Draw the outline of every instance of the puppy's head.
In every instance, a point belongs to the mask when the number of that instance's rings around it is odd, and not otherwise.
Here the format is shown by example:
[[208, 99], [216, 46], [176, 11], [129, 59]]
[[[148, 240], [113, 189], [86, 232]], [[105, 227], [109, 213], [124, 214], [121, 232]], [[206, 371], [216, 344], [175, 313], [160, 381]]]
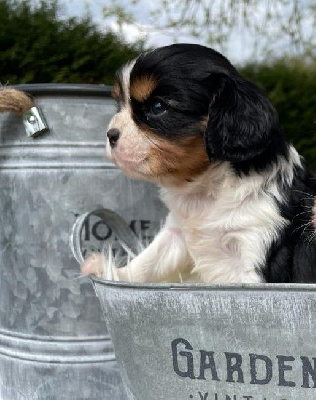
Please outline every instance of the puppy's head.
[[276, 122], [275, 112], [267, 98], [260, 93], [256, 86], [241, 77], [227, 59], [214, 50], [198, 45], [179, 44], [165, 47], [140, 55], [137, 59], [122, 67], [117, 76], [113, 91], [113, 95], [118, 104], [118, 111], [111, 120], [107, 134], [107, 155], [129, 176], [158, 182], [171, 181], [176, 182], [192, 180], [206, 170], [211, 163], [219, 161], [243, 162], [254, 158], [263, 152], [270, 144]]

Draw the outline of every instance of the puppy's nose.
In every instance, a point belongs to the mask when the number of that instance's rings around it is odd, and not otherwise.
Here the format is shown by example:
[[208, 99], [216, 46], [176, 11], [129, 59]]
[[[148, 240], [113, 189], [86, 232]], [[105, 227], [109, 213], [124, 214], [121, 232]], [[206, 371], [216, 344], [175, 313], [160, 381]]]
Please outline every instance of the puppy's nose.
[[110, 146], [113, 148], [116, 144], [118, 140], [120, 135], [120, 131], [118, 129], [112, 128], [107, 132], [107, 136], [109, 140]]

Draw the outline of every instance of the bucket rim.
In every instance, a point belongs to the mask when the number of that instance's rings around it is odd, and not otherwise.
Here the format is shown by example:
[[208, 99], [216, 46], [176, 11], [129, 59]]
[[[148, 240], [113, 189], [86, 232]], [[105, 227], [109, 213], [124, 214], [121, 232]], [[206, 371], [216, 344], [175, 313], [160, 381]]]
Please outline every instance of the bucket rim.
[[234, 283], [228, 284], [194, 283], [144, 283], [120, 281], [112, 281], [90, 276], [90, 278], [94, 286], [102, 286], [106, 288], [128, 289], [154, 291], [156, 290], [161, 291], [211, 291], [263, 291], [286, 292], [295, 292], [299, 291], [308, 292], [316, 292], [316, 284], [302, 283], [249, 283], [238, 284]]
[[26, 84], [10, 85], [5, 88], [12, 88], [29, 93], [36, 96], [37, 95], [80, 95], [89, 96], [106, 97], [111, 98], [112, 86], [105, 85], [101, 84], [79, 84], [57, 83], [36, 83], [34, 84]]

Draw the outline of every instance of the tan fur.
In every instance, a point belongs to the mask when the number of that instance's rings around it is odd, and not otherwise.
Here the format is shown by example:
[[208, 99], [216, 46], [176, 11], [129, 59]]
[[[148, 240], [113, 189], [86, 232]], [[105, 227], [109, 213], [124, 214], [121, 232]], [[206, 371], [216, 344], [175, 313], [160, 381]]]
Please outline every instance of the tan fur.
[[203, 142], [203, 138], [201, 136], [178, 139], [175, 141], [161, 138], [148, 132], [147, 135], [152, 135], [152, 142], [157, 145], [151, 148], [147, 156], [151, 172], [157, 176], [171, 176], [182, 181], [189, 181], [204, 172], [209, 167], [210, 163], [206, 154]]
[[113, 86], [111, 94], [114, 99], [118, 101], [121, 95], [121, 92], [119, 84], [116, 82]]
[[21, 91], [13, 89], [4, 89], [0, 91], [0, 112], [10, 111], [21, 115], [27, 111], [34, 106], [34, 102], [31, 96]]
[[157, 84], [153, 77], [147, 76], [146, 75], [138, 78], [132, 82], [130, 89], [130, 96], [140, 102], [142, 102], [149, 98], [155, 88], [156, 88]]

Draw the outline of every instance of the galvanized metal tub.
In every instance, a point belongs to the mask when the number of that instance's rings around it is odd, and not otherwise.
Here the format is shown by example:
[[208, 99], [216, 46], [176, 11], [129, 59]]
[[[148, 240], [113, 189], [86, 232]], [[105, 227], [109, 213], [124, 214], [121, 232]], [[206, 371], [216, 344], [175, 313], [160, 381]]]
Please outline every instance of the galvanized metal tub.
[[316, 285], [280, 285], [276, 284], [229, 286], [194, 284], [150, 284], [146, 285], [105, 281], [94, 278], [94, 285], [106, 316], [108, 327], [113, 339], [116, 355], [128, 393], [129, 399], [146, 400], [186, 399], [207, 400], [237, 400], [244, 399], [263, 400], [316, 399]]
[[[151, 237], [159, 227], [166, 211], [158, 199], [155, 187], [147, 183], [128, 180], [110, 163], [104, 159], [105, 132], [108, 123], [115, 110], [114, 102], [110, 98], [110, 88], [90, 85], [23, 85], [15, 88], [34, 94], [37, 104], [41, 107], [50, 129], [48, 133], [34, 139], [26, 137], [21, 119], [9, 113], [0, 114], [0, 205], [1, 213], [0, 236], [0, 400], [41, 399], [98, 399], [120, 400], [126, 397], [101, 309], [89, 280], [81, 277], [79, 267], [74, 259], [69, 246], [69, 234], [77, 215], [96, 208], [108, 207], [122, 215], [139, 235]], [[109, 229], [97, 219], [92, 218], [85, 223], [84, 242], [87, 249], [115, 239]]]

